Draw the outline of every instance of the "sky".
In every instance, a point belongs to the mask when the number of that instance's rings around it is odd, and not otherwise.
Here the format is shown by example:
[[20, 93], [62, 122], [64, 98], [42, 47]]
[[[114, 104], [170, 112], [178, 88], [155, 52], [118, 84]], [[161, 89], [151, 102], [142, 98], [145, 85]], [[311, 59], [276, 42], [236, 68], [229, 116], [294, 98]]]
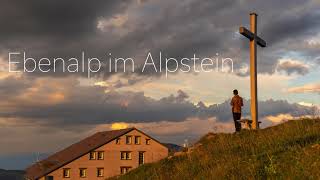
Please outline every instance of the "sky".
[[[255, 11], [258, 15], [258, 35], [268, 43], [266, 48], [258, 48], [258, 79], [259, 119], [262, 123], [262, 127], [268, 127], [290, 119], [319, 115], [320, 99], [320, 0], [275, 0], [236, 0], [120, 0], [98, 1], [76, 0], [63, 1], [37, 0], [20, 1], [16, 0], [2, 0], [0, 8], [0, 169], [23, 169], [35, 161], [64, 148], [96, 132], [129, 127], [136, 127], [162, 142], [181, 144], [192, 143], [208, 132], [232, 133], [234, 128], [229, 104], [233, 89], [238, 89], [240, 94], [244, 99], [243, 118], [250, 118], [249, 41], [237, 32], [240, 26], [249, 27], [249, 13]], [[60, 71], [44, 73], [37, 70], [31, 73], [23, 72], [23, 63], [11, 66], [14, 70], [22, 72], [9, 72], [9, 52], [24, 52], [38, 61], [42, 57], [47, 57], [52, 62], [54, 57], [69, 58], [81, 58], [81, 53], [85, 51], [88, 56], [104, 59], [111, 53], [113, 57], [132, 57], [135, 61], [136, 72], [107, 71], [108, 64], [88, 78], [87, 73], [79, 72], [69, 73]], [[201, 58], [231, 58], [233, 62], [233, 72], [229, 63], [227, 71], [195, 72], [186, 73], [179, 71], [175, 73], [157, 72], [148, 69], [144, 72], [137, 71], [143, 69], [147, 52], [151, 52], [157, 60], [160, 51], [166, 57], [181, 59], [196, 54]], [[175, 69], [174, 64], [168, 64], [168, 68]], [[56, 67], [61, 70], [62, 63]], [[165, 64], [162, 58], [161, 68]], [[160, 66], [160, 62], [156, 60], [156, 65]], [[199, 62], [194, 67], [200, 67]]]

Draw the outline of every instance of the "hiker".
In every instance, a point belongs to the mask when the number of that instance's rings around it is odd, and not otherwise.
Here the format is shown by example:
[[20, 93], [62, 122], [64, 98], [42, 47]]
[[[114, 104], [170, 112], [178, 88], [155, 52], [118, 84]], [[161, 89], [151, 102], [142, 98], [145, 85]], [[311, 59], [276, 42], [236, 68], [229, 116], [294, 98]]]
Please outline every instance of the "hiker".
[[236, 132], [240, 132], [241, 128], [241, 123], [239, 121], [241, 118], [241, 108], [243, 105], [243, 101], [242, 96], [241, 98], [238, 94], [238, 92], [235, 88], [235, 90], [233, 90], [234, 97], [232, 99], [230, 105], [231, 103], [232, 109], [233, 117], [235, 125], [235, 128]]

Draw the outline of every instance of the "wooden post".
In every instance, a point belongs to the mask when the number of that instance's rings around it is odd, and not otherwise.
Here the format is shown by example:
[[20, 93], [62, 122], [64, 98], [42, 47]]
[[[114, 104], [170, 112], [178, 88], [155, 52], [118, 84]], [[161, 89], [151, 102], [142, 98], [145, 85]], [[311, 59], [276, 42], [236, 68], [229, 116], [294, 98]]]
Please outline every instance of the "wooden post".
[[[259, 128], [258, 119], [258, 113], [257, 94], [257, 47], [256, 38], [252, 38], [254, 39], [250, 40], [250, 75], [251, 103], [251, 109], [252, 123], [252, 127], [253, 129], [257, 129]], [[250, 16], [250, 29], [252, 33], [256, 36], [257, 28], [257, 14], [255, 13], [251, 13]]]

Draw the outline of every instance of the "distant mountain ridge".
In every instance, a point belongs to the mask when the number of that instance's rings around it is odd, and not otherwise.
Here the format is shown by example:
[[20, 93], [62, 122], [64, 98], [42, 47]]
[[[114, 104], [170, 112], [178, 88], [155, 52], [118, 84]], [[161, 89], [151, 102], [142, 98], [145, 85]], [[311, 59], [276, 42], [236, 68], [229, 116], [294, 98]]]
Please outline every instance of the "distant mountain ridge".
[[8, 170], [0, 169], [0, 180], [24, 180], [24, 173], [26, 173], [22, 170]]
[[169, 152], [174, 152], [172, 153], [176, 152], [181, 151], [185, 148], [183, 147], [175, 144], [169, 143], [161, 143], [164, 145], [169, 149]]

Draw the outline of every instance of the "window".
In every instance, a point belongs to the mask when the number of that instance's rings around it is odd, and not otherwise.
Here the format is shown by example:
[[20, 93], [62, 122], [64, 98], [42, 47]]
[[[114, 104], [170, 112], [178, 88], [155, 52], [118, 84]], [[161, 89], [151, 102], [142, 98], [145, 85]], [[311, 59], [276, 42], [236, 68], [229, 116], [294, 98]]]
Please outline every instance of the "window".
[[145, 164], [144, 163], [144, 153], [146, 152], [140, 151], [139, 154], [139, 165]]
[[150, 145], [150, 141], [152, 141], [150, 139], [146, 139], [146, 145]]
[[67, 168], [63, 169], [63, 177], [66, 178], [70, 178], [70, 168]]
[[131, 168], [132, 167], [120, 167], [120, 170], [121, 174], [124, 174], [128, 172]]
[[135, 144], [140, 144], [141, 142], [141, 137], [139, 136], [135, 136]]
[[121, 160], [131, 160], [131, 152], [129, 151], [122, 151], [121, 154]]
[[121, 152], [121, 158], [119, 159], [123, 160], [126, 159], [126, 152]]
[[92, 151], [91, 153], [90, 151], [89, 158], [91, 160], [95, 160], [96, 158], [96, 152]]
[[120, 138], [117, 138], [116, 140], [116, 144], [120, 144]]
[[79, 175], [81, 178], [85, 178], [86, 176], [86, 168], [80, 168], [79, 171], [80, 169], [79, 174]]
[[132, 142], [132, 136], [126, 136], [126, 144], [131, 144]]
[[54, 180], [54, 177], [52, 176], [45, 176], [45, 180]]
[[104, 151], [99, 151], [97, 152], [98, 154], [97, 159], [99, 160], [103, 160], [104, 158]]
[[104, 168], [97, 168], [97, 177], [103, 177], [104, 175]]

